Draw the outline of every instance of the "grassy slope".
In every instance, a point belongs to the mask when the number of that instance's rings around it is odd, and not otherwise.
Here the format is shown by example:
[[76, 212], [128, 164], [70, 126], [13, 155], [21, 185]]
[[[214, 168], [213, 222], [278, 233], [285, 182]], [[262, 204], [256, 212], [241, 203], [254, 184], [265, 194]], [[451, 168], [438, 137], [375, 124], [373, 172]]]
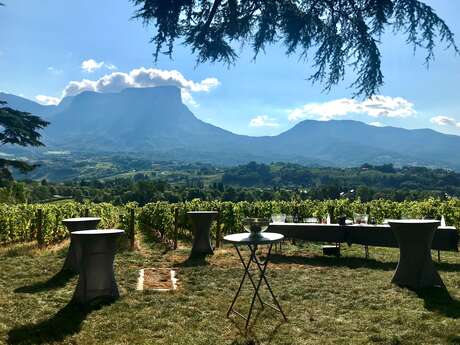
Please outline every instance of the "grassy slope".
[[[224, 316], [242, 275], [242, 268], [232, 248], [226, 246], [205, 262], [187, 260], [188, 248], [166, 252], [158, 245], [143, 244], [141, 251], [119, 253], [116, 259], [116, 273], [122, 298], [115, 303], [93, 310], [82, 310], [69, 305], [77, 277], [59, 277], [49, 280], [61, 267], [66, 249], [38, 251], [27, 245], [0, 248], [0, 343], [25, 344], [59, 343], [68, 344], [310, 344], [460, 344], [460, 258], [458, 253], [443, 253], [443, 262], [437, 266], [454, 300], [449, 302], [442, 294], [430, 291], [421, 296], [393, 286], [389, 283], [398, 257], [398, 250], [371, 248], [371, 259], [365, 260], [360, 245], [344, 249], [344, 257], [337, 259], [322, 256], [320, 247], [311, 245], [285, 246], [282, 255], [275, 255], [269, 270], [270, 281], [286, 312], [289, 322], [284, 324], [279, 314], [267, 309], [259, 314], [249, 332], [245, 334], [243, 320], [235, 317], [228, 319]], [[173, 293], [135, 292], [138, 268], [179, 266], [180, 290]], [[248, 310], [250, 290], [246, 289], [238, 305], [242, 310]]]

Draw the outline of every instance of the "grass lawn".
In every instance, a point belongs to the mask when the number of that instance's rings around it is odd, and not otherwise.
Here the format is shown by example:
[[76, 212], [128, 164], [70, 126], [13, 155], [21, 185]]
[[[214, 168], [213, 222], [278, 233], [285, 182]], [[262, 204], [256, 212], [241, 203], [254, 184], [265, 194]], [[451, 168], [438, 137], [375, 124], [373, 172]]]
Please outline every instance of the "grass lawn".
[[[11, 344], [195, 344], [344, 344], [460, 344], [460, 255], [456, 253], [442, 253], [442, 263], [436, 265], [447, 287], [451, 297], [437, 289], [417, 293], [393, 286], [390, 281], [398, 259], [398, 249], [370, 248], [370, 259], [365, 260], [362, 246], [343, 247], [341, 258], [323, 257], [320, 246], [306, 244], [284, 245], [282, 255], [275, 253], [268, 269], [268, 275], [274, 291], [279, 298], [289, 321], [283, 322], [281, 315], [267, 308], [255, 316], [249, 330], [245, 332], [243, 320], [236, 316], [226, 317], [226, 311], [237, 289], [243, 270], [235, 251], [229, 245], [216, 251], [215, 255], [204, 260], [188, 261], [189, 247], [185, 246], [175, 251], [165, 251], [164, 247], [144, 241], [137, 252], [118, 252], [115, 264], [121, 298], [112, 304], [90, 309], [82, 309], [69, 303], [78, 277], [56, 275], [62, 266], [67, 246], [37, 250], [31, 243], [0, 248], [0, 343]], [[178, 267], [179, 289], [173, 292], [136, 291], [138, 270], [146, 267]], [[236, 307], [244, 312], [249, 308], [251, 291], [247, 285]]]

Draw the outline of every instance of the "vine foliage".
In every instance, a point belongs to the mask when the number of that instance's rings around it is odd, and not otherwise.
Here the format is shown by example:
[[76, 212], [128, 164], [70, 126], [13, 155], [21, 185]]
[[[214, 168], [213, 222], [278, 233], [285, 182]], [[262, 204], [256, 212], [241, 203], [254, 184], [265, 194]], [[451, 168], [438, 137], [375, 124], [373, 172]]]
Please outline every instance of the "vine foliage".
[[[86, 203], [68, 202], [41, 204], [0, 204], [0, 243], [35, 241], [39, 232], [43, 244], [49, 244], [61, 241], [69, 236], [68, 230], [62, 224], [62, 219], [86, 215], [97, 216], [101, 218], [100, 228], [121, 228], [128, 231], [130, 210], [134, 208], [136, 216], [136, 231], [159, 234], [160, 240], [166, 242], [173, 242], [177, 233], [179, 239], [189, 240], [192, 235], [187, 212], [194, 210], [214, 210], [219, 212], [219, 222], [214, 222], [211, 231], [213, 237], [243, 231], [242, 220], [246, 217], [269, 217], [275, 213], [296, 214], [300, 220], [310, 217], [326, 218], [327, 213], [333, 211], [334, 216], [345, 215], [352, 220], [354, 213], [364, 213], [368, 210], [378, 223], [382, 223], [385, 218], [398, 218], [402, 217], [439, 219], [444, 216], [448, 225], [453, 225], [460, 230], [460, 199], [452, 198], [445, 200], [432, 198], [422, 201], [410, 201], [398, 202], [380, 199], [365, 203], [358, 200], [352, 201], [345, 199], [330, 200], [278, 201], [235, 202], [205, 201], [198, 199], [183, 203], [153, 202], [140, 207], [134, 202], [120, 206], [115, 206], [109, 203]], [[37, 214], [40, 208], [42, 216], [41, 224], [38, 224]]]

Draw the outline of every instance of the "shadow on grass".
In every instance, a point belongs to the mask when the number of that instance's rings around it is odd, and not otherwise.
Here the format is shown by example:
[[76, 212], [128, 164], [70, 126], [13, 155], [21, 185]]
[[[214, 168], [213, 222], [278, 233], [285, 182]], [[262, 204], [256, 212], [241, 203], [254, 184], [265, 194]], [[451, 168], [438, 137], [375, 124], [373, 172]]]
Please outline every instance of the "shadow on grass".
[[7, 257], [11, 257], [28, 256], [32, 257], [36, 255], [37, 251], [39, 250], [36, 242], [27, 242], [25, 243], [17, 243], [5, 244], [0, 246], [0, 255]]
[[285, 263], [300, 264], [316, 266], [341, 267], [354, 268], [368, 268], [388, 271], [396, 269], [397, 263], [395, 262], [383, 262], [372, 259], [368, 259], [355, 257], [339, 257], [317, 256], [311, 256], [311, 257], [296, 255], [292, 255], [272, 254], [269, 260], [273, 263]]
[[[270, 261], [274, 263], [284, 263], [301, 264], [319, 266], [337, 267], [358, 268], [364, 268], [377, 269], [386, 271], [395, 270], [398, 262], [384, 262], [369, 258], [368, 259], [359, 257], [343, 257], [321, 256], [286, 255], [277, 253], [272, 253], [270, 259]], [[460, 272], [460, 264], [444, 262], [438, 263], [435, 262], [435, 266], [439, 271], [454, 272]]]
[[[264, 341], [260, 341], [260, 343], [267, 344], [267, 345], [271, 344], [274, 337], [279, 330], [282, 325], [286, 324], [286, 321], [280, 321], [269, 333], [264, 336]], [[257, 341], [257, 338], [256, 339]]]
[[171, 250], [172, 246], [172, 242], [162, 239], [158, 232], [148, 227], [148, 230], [140, 231], [139, 235], [141, 242], [156, 253], [166, 254], [167, 252]]
[[448, 343], [448, 344], [455, 345], [456, 345], [460, 344], [460, 335], [451, 335], [450, 337], [449, 335], [447, 339]]
[[[270, 344], [273, 338], [279, 330], [282, 325], [287, 323], [284, 320], [277, 323], [273, 329], [267, 328], [266, 324], [262, 320], [259, 324], [259, 319], [263, 313], [266, 309], [258, 309], [253, 315], [250, 323], [248, 327], [249, 328], [245, 328], [245, 321], [237, 316], [233, 316], [228, 319], [237, 329], [239, 334], [242, 338], [233, 340], [232, 345], [243, 345]], [[263, 335], [263, 339], [259, 339], [253, 329], [258, 325], [264, 329]]]
[[190, 255], [185, 261], [177, 263], [174, 264], [175, 267], [192, 267], [205, 266], [209, 265], [208, 260], [207, 262], [206, 257], [208, 255], [201, 255], [193, 254], [195, 255]]
[[460, 263], [456, 263], [438, 262], [434, 262], [434, 263], [436, 267], [439, 271], [454, 272], [460, 272]]
[[263, 310], [264, 309], [257, 309], [252, 315], [251, 323], [248, 326], [248, 328], [245, 328], [246, 320], [237, 315], [233, 313], [230, 314], [230, 317], [226, 317], [234, 326], [237, 330], [241, 339], [235, 339], [230, 345], [255, 345], [260, 343], [255, 336], [252, 331], [253, 326], [256, 324]]
[[460, 301], [455, 299], [451, 297], [447, 289], [443, 288], [438, 288], [434, 287], [432, 288], [426, 288], [416, 291], [418, 297], [424, 299], [424, 306], [427, 310], [439, 313], [447, 317], [456, 319], [460, 318]]
[[30, 324], [15, 328], [9, 331], [8, 336], [8, 344], [12, 345], [27, 344], [42, 344], [62, 341], [67, 337], [79, 332], [81, 328], [81, 324], [91, 312], [101, 308], [112, 303], [112, 300], [104, 300], [93, 304], [89, 307], [85, 307], [75, 303], [70, 303], [60, 310], [51, 318], [40, 322], [36, 324]]
[[48, 290], [56, 289], [65, 286], [70, 279], [74, 277], [77, 274], [68, 270], [62, 270], [56, 274], [52, 277], [46, 281], [37, 283], [32, 285], [21, 287], [14, 290], [15, 293], [35, 293]]
[[34, 251], [36, 251], [36, 245], [32, 246], [31, 245], [27, 246], [25, 244], [24, 246], [20, 246], [13, 248], [5, 250], [4, 256], [9, 257], [28, 256], [33, 256]]

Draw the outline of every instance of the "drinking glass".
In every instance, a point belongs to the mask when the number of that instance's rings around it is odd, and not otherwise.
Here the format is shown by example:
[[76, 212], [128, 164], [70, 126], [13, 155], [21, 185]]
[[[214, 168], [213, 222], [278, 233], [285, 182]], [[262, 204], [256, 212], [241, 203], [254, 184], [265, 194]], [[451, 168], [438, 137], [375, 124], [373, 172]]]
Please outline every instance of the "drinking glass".
[[366, 214], [355, 213], [354, 216], [354, 223], [357, 224], [367, 224], [368, 222], [368, 215]]
[[286, 215], [284, 214], [272, 214], [271, 218], [273, 223], [284, 223], [286, 219]]

